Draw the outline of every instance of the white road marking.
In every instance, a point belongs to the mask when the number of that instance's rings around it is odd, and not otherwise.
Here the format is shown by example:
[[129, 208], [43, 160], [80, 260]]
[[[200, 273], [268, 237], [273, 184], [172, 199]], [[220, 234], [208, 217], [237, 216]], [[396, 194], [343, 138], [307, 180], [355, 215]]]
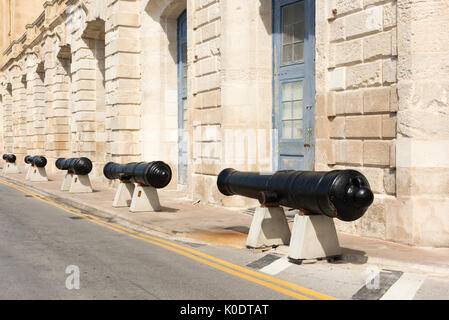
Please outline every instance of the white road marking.
[[426, 278], [426, 276], [417, 274], [409, 273], [404, 273], [389, 289], [379, 300], [412, 300]]
[[270, 264], [260, 269], [259, 271], [270, 275], [275, 275], [286, 269], [292, 265], [293, 264], [289, 262], [287, 257], [283, 257], [283, 258], [278, 259]]

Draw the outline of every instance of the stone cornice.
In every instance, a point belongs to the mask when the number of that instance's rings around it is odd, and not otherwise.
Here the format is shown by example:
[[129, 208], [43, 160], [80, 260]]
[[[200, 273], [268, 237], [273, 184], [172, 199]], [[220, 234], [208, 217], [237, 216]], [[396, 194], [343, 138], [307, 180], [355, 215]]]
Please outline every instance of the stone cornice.
[[51, 0], [44, 2], [43, 6], [44, 10], [33, 23], [26, 25], [26, 30], [22, 36], [17, 40], [13, 40], [3, 53], [4, 58], [4, 62], [2, 66], [0, 66], [0, 72], [6, 69], [12, 64], [14, 60], [18, 60], [27, 50], [28, 48], [32, 49], [41, 39], [46, 37], [47, 35], [54, 34], [53, 32], [49, 33], [47, 31], [52, 29], [64, 21], [67, 7], [71, 5], [80, 5], [81, 0]]

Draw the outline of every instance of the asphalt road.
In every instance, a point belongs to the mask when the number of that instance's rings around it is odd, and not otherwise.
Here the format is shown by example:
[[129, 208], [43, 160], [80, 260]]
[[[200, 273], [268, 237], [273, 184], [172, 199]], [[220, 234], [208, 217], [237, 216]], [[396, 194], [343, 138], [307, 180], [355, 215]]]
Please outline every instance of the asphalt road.
[[[2, 282], [0, 289], [0, 299], [284, 299], [289, 297], [270, 289], [231, 275], [160, 247], [98, 225], [0, 184], [0, 278]], [[79, 288], [67, 289], [66, 284], [67, 278], [71, 276], [68, 286], [77, 284], [73, 280], [75, 268], [79, 269]]]
[[381, 269], [380, 288], [373, 290], [366, 288], [366, 266], [354, 264], [334, 264], [324, 263], [293, 265], [284, 259], [270, 253], [194, 244], [142, 233], [116, 224], [112, 221], [106, 221], [65, 208], [57, 207], [45, 198], [36, 199], [35, 194], [20, 191], [0, 183], [0, 299], [206, 299], [257, 300], [284, 299], [327, 299], [333, 297], [339, 299], [379, 299], [383, 296], [393, 298], [401, 297], [420, 299], [449, 299], [449, 280], [422, 275], [409, 274], [400, 270], [390, 271]]

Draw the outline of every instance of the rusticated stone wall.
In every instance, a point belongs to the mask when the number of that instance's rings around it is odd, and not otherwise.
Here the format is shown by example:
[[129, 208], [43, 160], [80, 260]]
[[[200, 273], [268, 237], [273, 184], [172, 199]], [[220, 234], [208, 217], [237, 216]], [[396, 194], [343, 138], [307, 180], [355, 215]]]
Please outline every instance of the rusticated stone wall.
[[397, 87], [397, 1], [358, 0], [354, 1], [337, 1], [317, 2], [317, 26], [316, 30], [317, 48], [317, 128], [316, 167], [324, 170], [349, 168], [357, 170], [366, 175], [375, 194], [375, 202], [362, 219], [352, 223], [338, 223], [339, 230], [385, 239], [387, 235], [387, 209], [396, 198], [396, 135], [398, 102]]
[[[25, 26], [25, 33], [11, 41], [2, 53], [0, 72], [0, 117], [1, 125], [0, 146], [4, 152], [16, 152], [21, 166], [25, 154], [45, 154], [49, 159], [49, 172], [54, 171], [54, 160], [60, 156], [87, 156], [94, 161], [93, 177], [101, 177], [103, 165], [108, 161], [122, 162], [164, 160], [173, 168], [173, 179], [169, 187], [179, 189], [193, 200], [243, 209], [256, 207], [258, 202], [241, 197], [224, 197], [216, 189], [216, 176], [223, 168], [232, 167], [241, 170], [268, 171], [273, 169], [273, 146], [276, 134], [273, 130], [273, 67], [272, 0], [53, 0], [44, 2], [44, 10]], [[449, 206], [449, 130], [448, 23], [449, 9], [445, 0], [304, 0], [315, 3], [315, 86], [315, 170], [357, 169], [367, 176], [375, 195], [375, 202], [363, 218], [353, 223], [336, 223], [340, 231], [415, 245], [449, 246], [449, 219], [445, 209]], [[182, 185], [177, 182], [179, 138], [181, 133], [178, 128], [177, 19], [185, 9], [187, 13], [187, 127], [182, 133], [188, 144], [187, 181]]]

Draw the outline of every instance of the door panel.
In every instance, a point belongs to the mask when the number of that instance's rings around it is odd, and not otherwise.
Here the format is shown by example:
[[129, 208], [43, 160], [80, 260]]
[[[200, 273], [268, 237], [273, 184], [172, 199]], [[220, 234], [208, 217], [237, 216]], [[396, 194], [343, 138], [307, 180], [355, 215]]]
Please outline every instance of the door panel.
[[314, 109], [315, 105], [314, 48], [314, 0], [274, 0], [273, 14], [274, 74], [273, 84], [274, 92], [273, 123], [277, 133], [275, 137], [274, 156], [274, 170], [290, 169], [301, 170], [312, 170], [314, 158]]
[[178, 19], [178, 95], [178, 184], [186, 184], [188, 159], [188, 129], [187, 125], [188, 121], [187, 100], [187, 25], [186, 12], [184, 11]]

